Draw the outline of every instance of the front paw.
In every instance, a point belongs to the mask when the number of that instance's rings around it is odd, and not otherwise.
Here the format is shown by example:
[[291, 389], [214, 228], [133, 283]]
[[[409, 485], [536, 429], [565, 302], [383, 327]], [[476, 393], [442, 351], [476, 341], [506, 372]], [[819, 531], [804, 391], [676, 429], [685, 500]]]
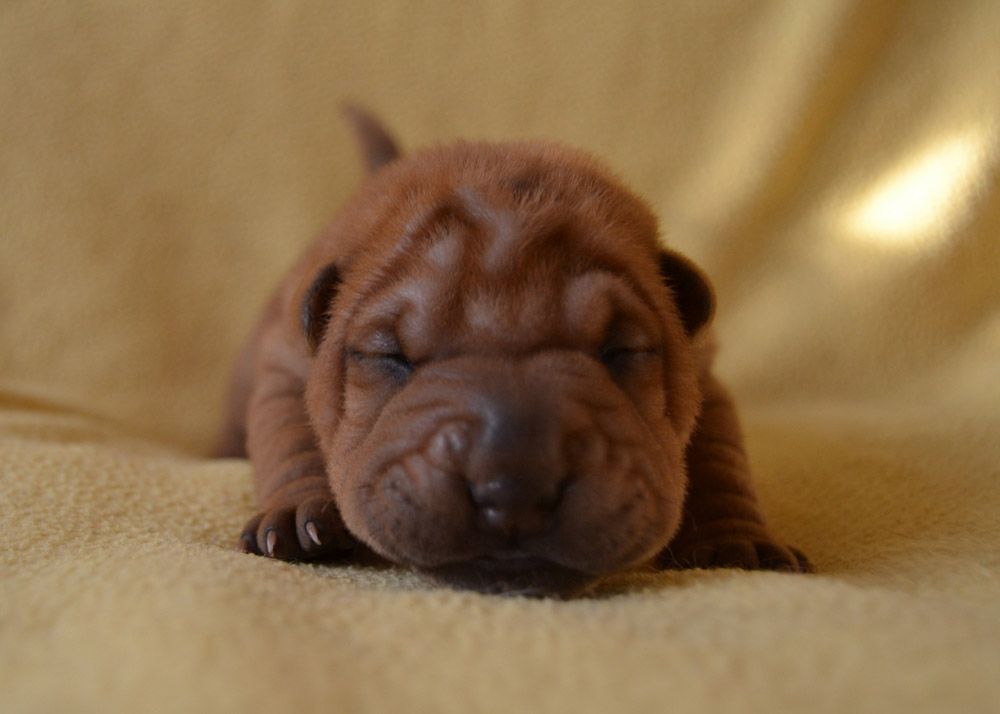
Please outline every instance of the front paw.
[[314, 560], [335, 557], [353, 549], [357, 543], [344, 526], [335, 501], [327, 496], [314, 496], [299, 503], [279, 506], [259, 513], [246, 524], [239, 538], [238, 547], [241, 551], [288, 561]]
[[802, 573], [813, 572], [813, 567], [804, 554], [796, 548], [782, 545], [766, 538], [742, 536], [720, 536], [710, 540], [673, 544], [664, 550], [658, 559], [659, 566], [666, 568], [736, 568], [748, 570], [767, 570]]

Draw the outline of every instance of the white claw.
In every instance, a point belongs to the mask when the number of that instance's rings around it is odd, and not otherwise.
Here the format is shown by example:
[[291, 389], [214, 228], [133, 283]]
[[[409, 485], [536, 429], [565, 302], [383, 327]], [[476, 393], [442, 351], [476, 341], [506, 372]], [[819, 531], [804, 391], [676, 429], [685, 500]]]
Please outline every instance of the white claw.
[[269, 556], [273, 556], [277, 538], [276, 532], [272, 530], [267, 533], [266, 538], [266, 549]]
[[319, 537], [317, 528], [315, 524], [310, 521], [305, 524], [305, 529], [310, 539], [317, 545], [323, 545]]

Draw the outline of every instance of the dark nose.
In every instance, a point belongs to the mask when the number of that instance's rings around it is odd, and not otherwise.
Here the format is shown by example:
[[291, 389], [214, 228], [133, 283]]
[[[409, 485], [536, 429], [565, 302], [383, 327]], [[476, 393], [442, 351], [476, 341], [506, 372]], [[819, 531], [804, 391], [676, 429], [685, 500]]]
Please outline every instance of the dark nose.
[[478, 407], [483, 426], [471, 450], [465, 470], [472, 501], [476, 508], [479, 526], [485, 531], [503, 535], [509, 540], [536, 535], [547, 529], [560, 498], [565, 473], [560, 422], [549, 403], [542, 402], [538, 396], [520, 385], [511, 385], [501, 396], [493, 395], [483, 398]]
[[473, 501], [479, 510], [480, 524], [483, 529], [500, 534], [508, 538], [526, 537], [540, 534], [548, 527], [550, 518], [559, 500], [559, 494], [553, 489], [538, 488], [524, 480], [500, 475], [480, 484], [473, 484], [470, 488]]

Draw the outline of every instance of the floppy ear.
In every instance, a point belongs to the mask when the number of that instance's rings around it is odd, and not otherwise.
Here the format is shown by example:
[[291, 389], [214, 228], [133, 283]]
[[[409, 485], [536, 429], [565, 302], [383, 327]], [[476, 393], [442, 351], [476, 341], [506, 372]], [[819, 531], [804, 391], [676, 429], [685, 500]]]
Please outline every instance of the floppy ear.
[[315, 352], [322, 338], [330, 319], [329, 309], [330, 303], [334, 296], [341, 281], [340, 273], [336, 265], [331, 263], [320, 271], [306, 292], [300, 310], [300, 325], [309, 345], [310, 352]]
[[660, 257], [660, 274], [672, 293], [686, 332], [689, 336], [695, 334], [710, 321], [714, 313], [715, 303], [713, 291], [706, 278], [699, 268], [686, 258], [672, 251], [663, 250]]

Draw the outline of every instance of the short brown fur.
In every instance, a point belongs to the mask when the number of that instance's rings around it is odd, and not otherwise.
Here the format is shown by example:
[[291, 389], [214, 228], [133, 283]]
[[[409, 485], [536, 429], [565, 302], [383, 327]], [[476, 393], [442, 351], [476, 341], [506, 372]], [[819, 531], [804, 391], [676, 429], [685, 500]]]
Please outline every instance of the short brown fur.
[[373, 173], [278, 287], [237, 364], [219, 455], [249, 455], [254, 466], [260, 511], [244, 528], [239, 544], [246, 551], [294, 561], [342, 556], [360, 543], [393, 562], [420, 569], [454, 585], [497, 592], [572, 593], [607, 573], [651, 563], [664, 567], [735, 567], [807, 571], [805, 556], [774, 538], [757, 507], [733, 403], [712, 373], [711, 290], [698, 268], [659, 245], [652, 211], [589, 156], [552, 143], [459, 143], [398, 158], [391, 138], [372, 118], [351, 110]]

